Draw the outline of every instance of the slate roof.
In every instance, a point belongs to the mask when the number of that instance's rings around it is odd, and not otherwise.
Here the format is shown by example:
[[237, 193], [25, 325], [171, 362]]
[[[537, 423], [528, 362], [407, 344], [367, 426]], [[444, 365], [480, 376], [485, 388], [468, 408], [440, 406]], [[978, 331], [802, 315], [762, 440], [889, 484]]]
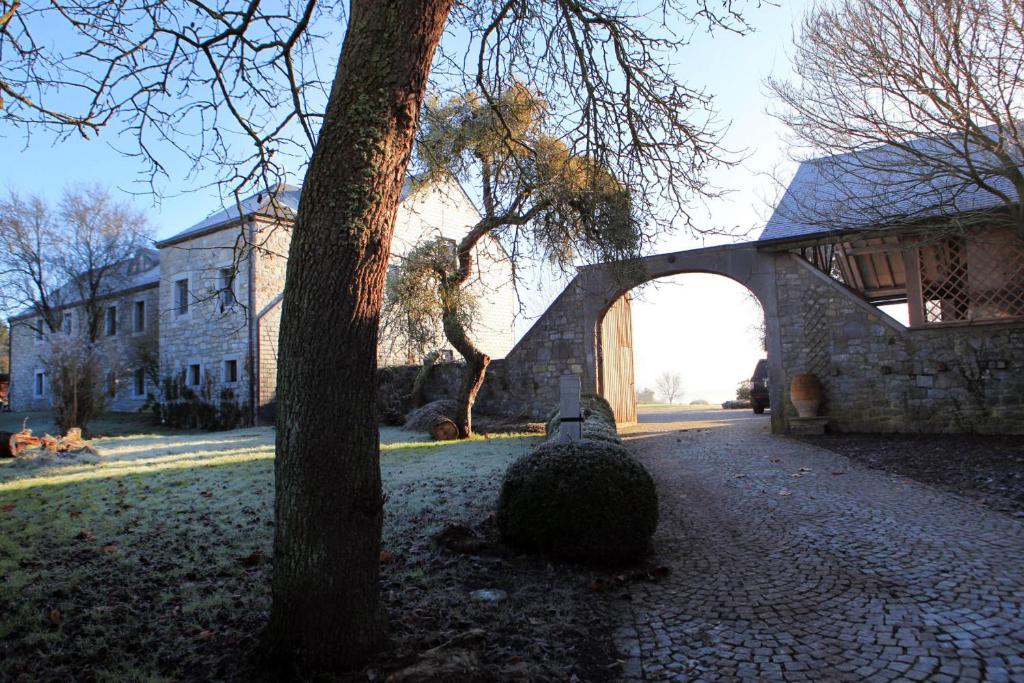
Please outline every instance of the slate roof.
[[[118, 263], [111, 274], [106, 277], [98, 296], [102, 298], [114, 296], [122, 292], [132, 291], [158, 285], [160, 279], [159, 252], [153, 249], [141, 248], [133, 256]], [[51, 299], [60, 307], [71, 307], [83, 303], [71, 282], [67, 282], [56, 289], [51, 295]], [[35, 307], [29, 307], [12, 316], [12, 320], [33, 316], [37, 314]]]
[[[158, 247], [174, 243], [205, 232], [218, 226], [230, 223], [238, 219], [240, 214], [244, 216], [259, 214], [293, 216], [298, 209], [301, 187], [282, 184], [271, 192], [261, 191], [253, 194], [239, 202], [212, 214], [203, 220], [176, 234], [157, 243]], [[271, 205], [271, 199], [275, 200], [277, 207], [276, 212]]]
[[[190, 227], [157, 243], [158, 247], [166, 246], [215, 229], [219, 226], [229, 224], [238, 219], [240, 214], [246, 216], [257, 214], [283, 218], [293, 218], [298, 211], [301, 192], [301, 187], [285, 184], [281, 184], [271, 191], [260, 191], [211, 215]], [[406, 180], [399, 200], [405, 200], [410, 193], [416, 178], [410, 175]], [[276, 206], [271, 206], [271, 198], [275, 201]]]
[[[941, 161], [925, 164], [910, 153], [891, 146], [882, 146], [868, 150], [818, 158], [802, 162], [759, 237], [760, 241], [827, 234], [831, 232], [902, 225], [923, 219], [991, 209], [1004, 205], [996, 195], [950, 173], [939, 173], [941, 163], [954, 172], [966, 172], [966, 160], [953, 152], [950, 140], [920, 139], [908, 143], [912, 148]], [[994, 155], [975, 149], [970, 156], [984, 176], [995, 188], [1012, 196], [1016, 194], [1009, 180], [995, 172], [999, 165]]]

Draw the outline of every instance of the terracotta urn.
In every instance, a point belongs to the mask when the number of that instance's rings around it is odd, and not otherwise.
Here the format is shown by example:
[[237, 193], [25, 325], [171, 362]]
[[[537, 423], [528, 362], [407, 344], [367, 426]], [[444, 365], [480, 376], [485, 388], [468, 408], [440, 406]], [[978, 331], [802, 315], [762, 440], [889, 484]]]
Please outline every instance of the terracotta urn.
[[812, 373], [796, 374], [792, 380], [790, 388], [790, 399], [797, 411], [799, 417], [803, 418], [810, 417], [816, 417], [822, 399], [823, 391], [820, 381], [816, 375]]

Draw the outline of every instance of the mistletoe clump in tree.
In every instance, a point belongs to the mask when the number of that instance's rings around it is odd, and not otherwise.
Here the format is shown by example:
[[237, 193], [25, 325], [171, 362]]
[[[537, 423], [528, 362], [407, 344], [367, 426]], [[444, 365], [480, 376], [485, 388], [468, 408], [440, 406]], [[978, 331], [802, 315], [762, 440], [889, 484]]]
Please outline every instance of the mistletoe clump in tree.
[[432, 321], [440, 321], [444, 336], [466, 362], [455, 419], [462, 439], [472, 434], [472, 408], [491, 359], [471, 338], [475, 298], [471, 292], [479, 250], [486, 240], [498, 240], [506, 246], [515, 274], [521, 253], [539, 253], [561, 267], [570, 267], [574, 260], [618, 260], [638, 255], [643, 239], [629, 189], [592, 156], [572, 152], [561, 140], [547, 132], [548, 109], [545, 100], [519, 83], [502, 92], [485, 97], [472, 92], [443, 101], [433, 98], [425, 108], [416, 149], [419, 183], [452, 177], [477, 190], [483, 214], [452, 250], [443, 240], [421, 244], [406, 257], [395, 283], [392, 304], [401, 309], [401, 319], [412, 322], [411, 330], [430, 330]]

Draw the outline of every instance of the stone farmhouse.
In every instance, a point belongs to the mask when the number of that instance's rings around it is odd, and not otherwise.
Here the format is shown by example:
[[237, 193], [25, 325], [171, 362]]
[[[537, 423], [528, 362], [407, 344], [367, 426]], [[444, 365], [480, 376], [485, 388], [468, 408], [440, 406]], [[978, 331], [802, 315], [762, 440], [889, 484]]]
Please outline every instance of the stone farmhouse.
[[[137, 346], [145, 339], [155, 340], [159, 355], [159, 376], [215, 398], [228, 389], [240, 404], [251, 406], [254, 418], [270, 419], [276, 394], [277, 346], [286, 265], [292, 225], [298, 208], [300, 189], [282, 184], [271, 193], [258, 193], [156, 244], [157, 249], [141, 252], [125, 267], [132, 272], [130, 284], [104, 296], [107, 311], [101, 343], [123, 371], [118, 374], [112, 406], [114, 410], [137, 410], [159, 390], [138, 364]], [[392, 247], [393, 269], [415, 245], [428, 240], [458, 241], [480, 217], [473, 204], [456, 181], [419, 185], [410, 180], [403, 191]], [[512, 347], [515, 303], [510, 262], [498, 240], [488, 238], [477, 249], [477, 273], [470, 289], [479, 303], [473, 329], [474, 340], [490, 356], [501, 359]], [[41, 328], [30, 313], [11, 318], [11, 406], [16, 410], [45, 409], [50, 401], [45, 372], [39, 359], [43, 348]], [[382, 343], [379, 361], [382, 365], [417, 362], [400, 343]], [[76, 302], [69, 302], [65, 319], [74, 320]], [[440, 337], [437, 345], [443, 356], [452, 354]], [[72, 325], [61, 332], [76, 333]]]

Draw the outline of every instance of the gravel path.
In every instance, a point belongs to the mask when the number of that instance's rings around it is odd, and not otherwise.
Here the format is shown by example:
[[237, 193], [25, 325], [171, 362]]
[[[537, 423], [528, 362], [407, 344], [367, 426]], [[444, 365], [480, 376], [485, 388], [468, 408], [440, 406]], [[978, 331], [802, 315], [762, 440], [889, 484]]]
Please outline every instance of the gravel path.
[[643, 414], [639, 425], [622, 431], [632, 451], [651, 471], [659, 486], [661, 521], [655, 540], [658, 561], [671, 567], [671, 575], [659, 583], [636, 586], [629, 610], [632, 622], [615, 633], [625, 680], [797, 680], [1024, 681], [1024, 523], [958, 496], [884, 472], [867, 469], [835, 453], [769, 433], [768, 419], [743, 410]]

